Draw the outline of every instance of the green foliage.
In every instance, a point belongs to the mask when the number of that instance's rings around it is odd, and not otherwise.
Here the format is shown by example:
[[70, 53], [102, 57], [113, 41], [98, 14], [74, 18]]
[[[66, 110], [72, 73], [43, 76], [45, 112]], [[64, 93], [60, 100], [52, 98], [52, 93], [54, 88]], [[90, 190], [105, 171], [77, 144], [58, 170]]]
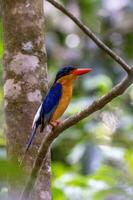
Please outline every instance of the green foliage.
[[131, 149], [127, 150], [127, 152], [125, 154], [125, 159], [127, 163], [128, 169], [131, 176], [133, 179], [133, 149]]
[[64, 192], [62, 190], [55, 187], [52, 188], [53, 195], [53, 199], [63, 200], [67, 200], [67, 198], [65, 196]]
[[7, 180], [12, 182], [12, 183], [14, 182], [16, 184], [20, 183], [24, 180], [26, 173], [20, 166], [18, 166], [17, 162], [13, 161], [15, 160], [10, 161], [12, 160], [1, 159], [0, 162], [0, 179], [3, 183], [4, 182]]
[[99, 24], [100, 26], [98, 16], [96, 14], [101, 3], [101, 0], [94, 0], [96, 1], [88, 0], [83, 0], [85, 1], [79, 0], [79, 4], [81, 11], [81, 18], [85, 24], [91, 27], [91, 28], [97, 32], [99, 31]]
[[0, 147], [5, 147], [6, 143], [5, 136], [4, 138], [3, 134], [0, 134]]
[[[16, 187], [23, 185], [25, 180], [26, 180], [27, 175], [26, 171], [19, 166], [18, 167], [18, 163], [14, 160], [0, 159], [0, 199], [5, 200], [3, 199], [7, 199], [8, 193], [8, 187], [9, 183], [10, 183]], [[0, 152], [1, 154], [1, 149]]]
[[108, 189], [102, 190], [98, 192], [97, 191], [93, 197], [93, 200], [101, 200], [106, 199], [106, 197], [110, 196], [111, 197], [115, 196], [116, 198], [119, 197], [117, 198], [121, 197], [124, 199], [122, 200], [127, 199], [127, 197], [124, 192], [120, 189], [114, 188], [110, 188], [112, 189]]
[[[63, 164], [58, 163], [54, 163], [53, 172], [54, 175], [56, 174], [56, 177], [54, 176], [53, 183], [53, 191], [55, 191], [53, 198], [56, 199], [76, 199], [76, 193], [75, 196], [71, 197], [71, 195], [74, 195], [74, 191], [77, 191], [80, 200], [81, 199], [86, 200], [87, 196], [88, 197], [95, 200], [102, 200], [108, 196], [112, 195], [117, 196], [123, 196], [126, 198], [131, 197], [128, 193], [123, 187], [119, 185], [122, 180], [125, 185], [126, 181], [126, 177], [123, 171], [119, 169], [117, 170], [113, 167], [107, 166], [109, 165], [104, 165], [95, 172], [94, 174], [85, 176], [82, 175], [77, 173], [73, 173], [73, 170], [70, 171], [70, 168], [66, 168]], [[59, 169], [61, 169], [61, 173], [59, 173]], [[69, 191], [68, 193], [65, 191]], [[64, 191], [64, 196], [63, 194]]]
[[94, 79], [89, 79], [87, 78], [83, 80], [83, 86], [86, 91], [96, 91], [100, 94], [98, 95], [101, 95], [109, 91], [112, 87], [112, 83], [111, 79], [107, 76], [102, 74], [100, 76], [100, 74], [94, 77], [92, 78]]
[[125, 53], [127, 56], [128, 57], [132, 59], [133, 46], [131, 45], [129, 45], [133, 43], [133, 33], [131, 32], [129, 33], [128, 34], [126, 38], [125, 36], [125, 44], [124, 49], [125, 47]]

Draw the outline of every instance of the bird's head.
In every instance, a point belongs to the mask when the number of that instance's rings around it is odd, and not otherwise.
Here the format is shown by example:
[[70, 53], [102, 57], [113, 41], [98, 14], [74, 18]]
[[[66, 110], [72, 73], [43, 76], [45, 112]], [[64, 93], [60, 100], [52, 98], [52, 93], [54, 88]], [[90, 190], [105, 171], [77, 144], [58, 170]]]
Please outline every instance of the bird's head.
[[58, 71], [56, 75], [55, 82], [56, 82], [62, 79], [67, 79], [65, 80], [69, 79], [68, 80], [74, 79], [78, 76], [85, 74], [92, 71], [92, 69], [90, 68], [74, 67], [72, 66], [66, 66], [64, 67], [63, 67]]

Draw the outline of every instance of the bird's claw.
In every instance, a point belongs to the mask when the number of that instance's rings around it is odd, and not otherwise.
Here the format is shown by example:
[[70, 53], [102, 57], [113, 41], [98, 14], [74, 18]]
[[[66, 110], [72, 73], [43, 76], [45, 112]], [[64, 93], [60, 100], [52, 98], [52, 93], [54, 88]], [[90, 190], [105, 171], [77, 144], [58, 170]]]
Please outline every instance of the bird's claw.
[[59, 120], [54, 121], [50, 122], [50, 124], [52, 127], [53, 128], [54, 128], [60, 124], [61, 124], [61, 121]]

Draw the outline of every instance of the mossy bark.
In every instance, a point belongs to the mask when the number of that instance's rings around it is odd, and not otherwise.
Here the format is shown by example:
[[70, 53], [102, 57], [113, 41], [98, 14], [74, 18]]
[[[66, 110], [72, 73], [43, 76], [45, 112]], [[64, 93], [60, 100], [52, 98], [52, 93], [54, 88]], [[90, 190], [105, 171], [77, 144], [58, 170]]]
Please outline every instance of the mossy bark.
[[[28, 138], [31, 132], [31, 127], [34, 116], [39, 105], [48, 88], [47, 73], [47, 66], [44, 36], [45, 28], [44, 14], [43, 7], [43, 0], [3, 0], [3, 6], [4, 38], [5, 51], [4, 56], [4, 87], [5, 109], [6, 127], [7, 143], [7, 147], [8, 155], [12, 157], [16, 157], [19, 162], [22, 156], [25, 149]], [[44, 169], [40, 171], [40, 176], [38, 180], [34, 189], [34, 194], [31, 199], [38, 200], [51, 200], [50, 175], [50, 159], [47, 159], [42, 168]], [[37, 153], [38, 148], [40, 145], [43, 135], [37, 134], [36, 141], [29, 152], [26, 161], [26, 166], [30, 169]]]

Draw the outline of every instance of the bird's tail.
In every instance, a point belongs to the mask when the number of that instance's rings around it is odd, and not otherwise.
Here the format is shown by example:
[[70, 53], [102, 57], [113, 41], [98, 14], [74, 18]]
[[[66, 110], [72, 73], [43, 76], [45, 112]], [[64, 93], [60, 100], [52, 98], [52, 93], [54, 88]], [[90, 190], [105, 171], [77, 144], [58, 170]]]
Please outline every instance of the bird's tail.
[[36, 133], [37, 126], [35, 125], [32, 130], [31, 136], [30, 137], [26, 148], [25, 152], [26, 154], [29, 149], [32, 143]]
[[27, 145], [24, 153], [23, 157], [20, 162], [20, 166], [21, 166], [29, 149], [32, 143], [36, 133], [37, 128], [36, 124], [32, 129], [32, 132]]

